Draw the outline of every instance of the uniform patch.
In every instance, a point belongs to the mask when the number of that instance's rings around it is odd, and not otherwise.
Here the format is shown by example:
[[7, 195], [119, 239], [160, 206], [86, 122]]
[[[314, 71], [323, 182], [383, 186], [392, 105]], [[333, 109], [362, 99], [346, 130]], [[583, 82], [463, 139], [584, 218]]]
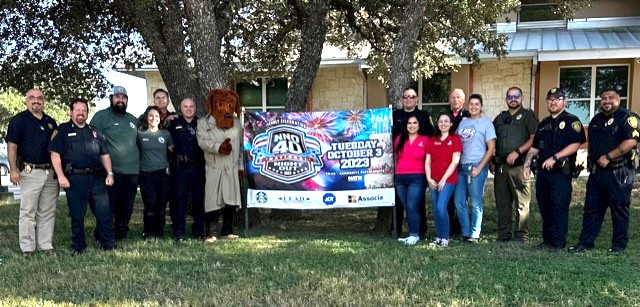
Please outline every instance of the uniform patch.
[[636, 130], [634, 130], [632, 134], [632, 137], [636, 137], [636, 138], [640, 137], [640, 133]]
[[561, 123], [560, 121], [559, 128], [560, 129], [564, 129], [565, 127], [565, 123], [563, 120]]
[[160, 136], [159, 138], [158, 136], [158, 142], [162, 144], [166, 141], [165, 140], [164, 138]]
[[519, 114], [516, 118], [516, 120], [520, 120], [522, 118], [522, 114]]
[[614, 118], [610, 118], [605, 125], [605, 126], [609, 126], [609, 125], [613, 124], [614, 120]]
[[580, 121], [574, 121], [572, 124], [572, 128], [577, 132], [579, 133], [581, 131], [582, 127], [582, 125]]
[[636, 129], [638, 125], [638, 119], [634, 116], [630, 116], [627, 120], [628, 124], [634, 129]]
[[134, 129], [136, 128], [135, 124], [132, 122], [129, 123], [131, 128]]

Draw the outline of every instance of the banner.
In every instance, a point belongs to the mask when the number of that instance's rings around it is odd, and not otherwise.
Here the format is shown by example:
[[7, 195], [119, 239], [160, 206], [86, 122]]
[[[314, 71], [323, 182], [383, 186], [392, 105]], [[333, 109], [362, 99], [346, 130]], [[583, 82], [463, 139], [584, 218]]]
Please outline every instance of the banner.
[[297, 113], [247, 112], [245, 116], [244, 131], [245, 168], [249, 183], [247, 202], [248, 207], [256, 207], [290, 209], [321, 209], [343, 207], [362, 207], [393, 206], [395, 201], [394, 182], [393, 147], [391, 137], [391, 109], [385, 108], [331, 112], [303, 112]]

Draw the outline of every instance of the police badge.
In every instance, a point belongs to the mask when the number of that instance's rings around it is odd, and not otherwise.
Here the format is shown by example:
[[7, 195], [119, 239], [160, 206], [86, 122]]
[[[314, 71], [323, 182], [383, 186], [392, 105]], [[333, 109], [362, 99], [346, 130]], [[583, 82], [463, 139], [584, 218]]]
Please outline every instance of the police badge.
[[25, 164], [24, 168], [24, 172], [27, 174], [30, 174], [32, 170], [32, 166], [29, 164]]

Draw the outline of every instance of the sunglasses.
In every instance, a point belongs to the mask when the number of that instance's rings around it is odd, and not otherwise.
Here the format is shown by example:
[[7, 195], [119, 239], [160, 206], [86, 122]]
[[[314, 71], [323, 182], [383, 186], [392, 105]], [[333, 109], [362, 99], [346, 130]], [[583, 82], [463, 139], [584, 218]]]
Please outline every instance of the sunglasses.
[[403, 99], [413, 99], [417, 98], [417, 96], [402, 96]]
[[505, 97], [509, 100], [519, 99], [522, 96], [519, 94], [515, 94], [517, 95], [508, 95]]

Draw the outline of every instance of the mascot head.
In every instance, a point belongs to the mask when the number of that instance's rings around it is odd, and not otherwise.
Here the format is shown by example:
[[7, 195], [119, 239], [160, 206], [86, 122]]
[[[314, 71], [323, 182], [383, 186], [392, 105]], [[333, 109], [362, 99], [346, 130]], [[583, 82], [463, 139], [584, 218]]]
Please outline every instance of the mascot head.
[[221, 89], [216, 89], [210, 91], [207, 97], [206, 108], [207, 113], [212, 115], [215, 119], [217, 127], [221, 129], [228, 129], [233, 127], [234, 123], [234, 111], [238, 116], [241, 111], [238, 95], [232, 91]]

